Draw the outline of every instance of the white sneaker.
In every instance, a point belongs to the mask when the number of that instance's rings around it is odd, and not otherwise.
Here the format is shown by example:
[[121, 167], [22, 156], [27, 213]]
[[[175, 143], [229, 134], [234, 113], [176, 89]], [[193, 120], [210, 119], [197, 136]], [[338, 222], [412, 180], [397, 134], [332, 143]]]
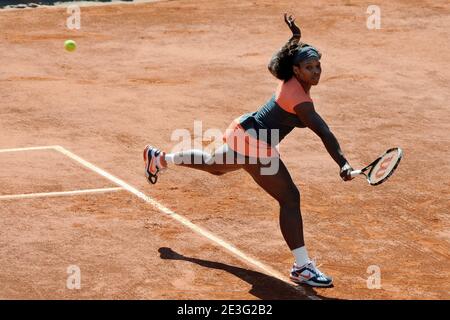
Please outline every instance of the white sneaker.
[[333, 281], [332, 278], [327, 276], [318, 269], [313, 261], [308, 262], [305, 266], [299, 267], [294, 263], [290, 273], [290, 280], [298, 284], [307, 284], [311, 286], [318, 287], [327, 287], [331, 286]]
[[145, 166], [145, 171], [146, 177], [149, 183], [155, 184], [157, 182], [158, 174], [164, 171], [165, 171], [166, 168], [161, 166], [162, 165], [158, 165], [159, 161], [157, 158], [158, 157], [162, 154], [162, 151], [149, 145], [147, 145], [144, 150], [143, 155]]

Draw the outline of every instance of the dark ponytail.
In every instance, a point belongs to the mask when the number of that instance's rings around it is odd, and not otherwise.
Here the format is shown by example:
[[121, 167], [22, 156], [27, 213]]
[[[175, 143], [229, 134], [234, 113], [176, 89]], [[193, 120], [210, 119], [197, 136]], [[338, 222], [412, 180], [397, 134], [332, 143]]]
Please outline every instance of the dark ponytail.
[[300, 39], [292, 37], [278, 52], [273, 55], [268, 65], [268, 68], [272, 75], [276, 77], [277, 79], [286, 81], [292, 78], [294, 74], [293, 69], [294, 62], [294, 58], [300, 48], [310, 45], [298, 41]]
[[268, 68], [272, 75], [276, 77], [277, 79], [286, 81], [292, 78], [293, 74], [293, 58], [297, 50], [302, 44], [298, 44], [299, 39], [292, 37], [278, 52], [273, 55], [268, 65]]

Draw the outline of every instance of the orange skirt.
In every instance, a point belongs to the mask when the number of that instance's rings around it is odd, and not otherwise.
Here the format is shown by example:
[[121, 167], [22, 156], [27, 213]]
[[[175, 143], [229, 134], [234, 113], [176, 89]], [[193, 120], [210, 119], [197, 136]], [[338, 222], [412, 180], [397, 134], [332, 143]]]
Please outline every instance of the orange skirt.
[[240, 117], [238, 117], [229, 125], [223, 137], [223, 142], [227, 144], [231, 149], [240, 154], [245, 156], [257, 158], [270, 158], [279, 157], [279, 153], [277, 149], [269, 144], [254, 137], [247, 133], [244, 128], [240, 125], [239, 121]]

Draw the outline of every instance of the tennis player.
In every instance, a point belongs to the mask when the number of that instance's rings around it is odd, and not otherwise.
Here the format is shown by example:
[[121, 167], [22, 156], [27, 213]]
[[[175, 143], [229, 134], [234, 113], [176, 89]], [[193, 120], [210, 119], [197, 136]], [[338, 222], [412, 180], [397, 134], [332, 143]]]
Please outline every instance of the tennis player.
[[237, 118], [231, 123], [223, 137], [223, 144], [211, 154], [201, 150], [189, 150], [170, 154], [148, 145], [144, 151], [145, 173], [149, 182], [156, 183], [159, 174], [172, 165], [177, 165], [197, 169], [218, 175], [241, 169], [249, 173], [256, 183], [270, 195], [277, 200], [280, 206], [279, 220], [282, 234], [295, 259], [289, 278], [295, 283], [321, 287], [332, 286], [332, 278], [322, 273], [309, 257], [305, 245], [300, 205], [300, 193], [279, 155], [277, 145], [282, 139], [296, 127], [311, 129], [322, 141], [327, 151], [340, 169], [340, 177], [345, 181], [352, 179], [350, 173], [353, 169], [345, 158], [337, 140], [326, 123], [316, 111], [310, 93], [311, 87], [318, 84], [321, 76], [321, 53], [313, 46], [300, 42], [301, 32], [293, 17], [285, 14], [284, 19], [293, 34], [289, 40], [271, 59], [268, 66], [269, 72], [280, 80], [274, 95], [256, 112], [245, 114]]

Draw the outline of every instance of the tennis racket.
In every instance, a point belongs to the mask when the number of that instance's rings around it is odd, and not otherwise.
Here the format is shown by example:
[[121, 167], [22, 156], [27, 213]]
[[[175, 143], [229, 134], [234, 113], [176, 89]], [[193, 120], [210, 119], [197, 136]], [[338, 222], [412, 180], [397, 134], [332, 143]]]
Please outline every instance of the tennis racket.
[[351, 177], [353, 178], [359, 175], [364, 175], [371, 186], [372, 185], [378, 185], [382, 183], [388, 179], [393, 173], [398, 166], [403, 156], [403, 151], [399, 148], [391, 148], [378, 158], [370, 164], [364, 168], [360, 170], [355, 170], [350, 173]]

